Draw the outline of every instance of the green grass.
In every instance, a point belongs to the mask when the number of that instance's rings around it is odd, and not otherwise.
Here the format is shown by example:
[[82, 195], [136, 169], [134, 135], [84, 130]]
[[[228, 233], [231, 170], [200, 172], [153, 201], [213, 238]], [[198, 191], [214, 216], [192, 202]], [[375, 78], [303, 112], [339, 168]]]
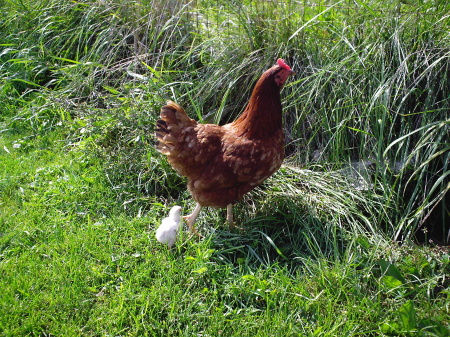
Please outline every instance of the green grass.
[[[450, 328], [449, 275], [448, 227], [450, 80], [449, 5], [444, 1], [322, 1], [315, 3], [304, 1], [135, 1], [95, 2], [49, 0], [37, 2], [0, 2], [0, 114], [0, 336], [448, 336]], [[222, 210], [205, 209], [197, 221], [202, 238], [191, 237], [183, 230], [172, 252], [156, 241], [154, 232], [171, 205], [180, 204], [186, 213], [194, 206], [184, 182], [153, 147], [153, 128], [161, 105], [169, 98], [185, 106], [191, 118], [222, 123], [232, 120], [242, 111], [256, 78], [280, 56], [298, 72], [282, 91], [287, 139], [285, 166], [235, 207], [235, 214], [245, 233], [229, 232]]]
[[[209, 223], [209, 231], [204, 230], [205, 237], [199, 240], [183, 233], [173, 252], [157, 243], [153, 232], [167, 208], [155, 202], [145, 214], [126, 215], [116, 201], [116, 197], [97, 160], [78, 151], [67, 151], [68, 144], [61, 140], [63, 133], [58, 130], [36, 139], [27, 147], [13, 148], [24, 136], [4, 136], [0, 143], [10, 151], [1, 151], [2, 174], [1, 179], [2, 202], [1, 227], [1, 289], [0, 330], [6, 336], [43, 335], [86, 336], [109, 335], [149, 336], [174, 335], [235, 335], [254, 336], [283, 335], [382, 335], [389, 332], [399, 335], [445, 336], [448, 331], [448, 277], [450, 262], [448, 251], [409, 246], [400, 247], [389, 245], [382, 240], [371, 242], [363, 235], [353, 237], [329, 224], [299, 215], [294, 223], [284, 223], [266, 217], [248, 220], [246, 234], [232, 234], [224, 226], [224, 219]], [[323, 226], [319, 234], [331, 240], [346, 240], [323, 245], [324, 238], [317, 235], [318, 225]], [[270, 226], [270, 221], [277, 221], [277, 229]]]

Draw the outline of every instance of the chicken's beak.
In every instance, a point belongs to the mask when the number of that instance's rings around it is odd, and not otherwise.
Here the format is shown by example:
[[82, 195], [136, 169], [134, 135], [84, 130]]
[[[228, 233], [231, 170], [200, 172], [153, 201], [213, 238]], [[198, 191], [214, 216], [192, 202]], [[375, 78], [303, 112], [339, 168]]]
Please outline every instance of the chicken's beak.
[[289, 76], [295, 75], [297, 73], [295, 72], [291, 70], [290, 69]]

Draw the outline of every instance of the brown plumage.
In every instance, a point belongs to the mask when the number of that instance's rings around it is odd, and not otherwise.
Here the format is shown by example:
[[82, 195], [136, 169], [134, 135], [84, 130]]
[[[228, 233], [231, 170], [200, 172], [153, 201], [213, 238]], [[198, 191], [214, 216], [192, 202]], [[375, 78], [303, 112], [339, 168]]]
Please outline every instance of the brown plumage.
[[197, 204], [196, 208], [192, 214], [186, 217], [191, 231], [202, 206], [227, 207], [227, 220], [233, 226], [232, 205], [278, 170], [284, 158], [284, 137], [282, 127], [282, 112], [280, 90], [287, 79], [294, 72], [280, 58], [275, 65], [262, 74], [255, 86], [248, 104], [240, 117], [232, 123], [221, 126], [210, 124], [200, 124], [188, 117], [182, 107], [171, 101], [162, 107], [160, 117], [156, 124], [157, 150], [166, 155], [173, 168], [180, 174], [188, 178], [188, 187]]

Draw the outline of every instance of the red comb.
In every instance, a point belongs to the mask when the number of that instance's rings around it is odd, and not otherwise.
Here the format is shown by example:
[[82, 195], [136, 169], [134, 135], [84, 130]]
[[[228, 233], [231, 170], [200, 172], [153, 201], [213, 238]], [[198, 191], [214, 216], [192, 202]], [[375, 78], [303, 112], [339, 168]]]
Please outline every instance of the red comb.
[[277, 61], [278, 66], [280, 66], [280, 67], [290, 71], [291, 69], [285, 62], [283, 59], [279, 58]]

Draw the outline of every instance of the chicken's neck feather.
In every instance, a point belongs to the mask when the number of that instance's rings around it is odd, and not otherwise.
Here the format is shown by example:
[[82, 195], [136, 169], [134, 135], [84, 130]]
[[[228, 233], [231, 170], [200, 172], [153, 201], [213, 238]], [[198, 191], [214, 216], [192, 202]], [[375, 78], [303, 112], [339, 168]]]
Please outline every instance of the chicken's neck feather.
[[274, 79], [269, 75], [263, 74], [256, 84], [251, 96], [249, 102], [241, 116], [234, 122], [231, 124], [236, 128], [239, 135], [249, 138], [256, 139], [262, 139], [270, 137], [277, 131], [282, 128], [282, 111], [280, 93], [280, 89], [275, 83]]

